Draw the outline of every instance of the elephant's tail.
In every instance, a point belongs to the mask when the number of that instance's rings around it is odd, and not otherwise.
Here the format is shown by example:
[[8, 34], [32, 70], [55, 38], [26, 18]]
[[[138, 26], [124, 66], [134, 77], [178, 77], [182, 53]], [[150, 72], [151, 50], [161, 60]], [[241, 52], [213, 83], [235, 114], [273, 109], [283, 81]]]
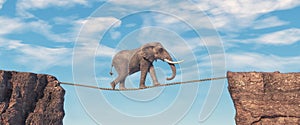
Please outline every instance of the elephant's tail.
[[114, 65], [111, 65], [111, 69], [109, 73], [112, 77], [113, 74], [112, 70], [113, 66]]

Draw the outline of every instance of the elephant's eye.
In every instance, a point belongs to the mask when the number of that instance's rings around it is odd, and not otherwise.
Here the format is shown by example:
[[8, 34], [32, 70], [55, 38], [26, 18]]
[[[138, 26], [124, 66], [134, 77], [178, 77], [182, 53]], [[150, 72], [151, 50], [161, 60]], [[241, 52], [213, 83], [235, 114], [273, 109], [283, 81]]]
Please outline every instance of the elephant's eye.
[[160, 53], [163, 52], [163, 48], [161, 48], [157, 51]]

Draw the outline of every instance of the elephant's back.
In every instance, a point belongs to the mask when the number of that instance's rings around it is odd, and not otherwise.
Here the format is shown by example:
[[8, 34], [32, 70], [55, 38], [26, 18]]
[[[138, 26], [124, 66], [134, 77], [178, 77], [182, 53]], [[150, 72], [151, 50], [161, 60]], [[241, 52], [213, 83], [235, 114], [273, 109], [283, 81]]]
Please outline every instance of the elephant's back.
[[119, 58], [131, 56], [135, 53], [134, 52], [133, 50], [121, 50], [123, 51], [119, 51], [115, 56], [115, 58]]
[[136, 50], [124, 50], [120, 51], [115, 55], [113, 59], [113, 63], [120, 62], [124, 62], [122, 63], [129, 61], [131, 57], [135, 54]]

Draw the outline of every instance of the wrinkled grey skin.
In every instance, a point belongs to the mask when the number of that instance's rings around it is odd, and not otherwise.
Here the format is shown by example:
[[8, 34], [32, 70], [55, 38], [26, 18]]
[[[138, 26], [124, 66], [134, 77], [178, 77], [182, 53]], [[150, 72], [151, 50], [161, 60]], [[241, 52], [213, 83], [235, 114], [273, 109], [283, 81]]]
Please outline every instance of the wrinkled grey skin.
[[[114, 90], [117, 84], [120, 83], [119, 89], [126, 89], [125, 86], [125, 80], [127, 76], [137, 72], [141, 71], [140, 83], [139, 88], [145, 88], [145, 81], [147, 73], [149, 72], [155, 86], [160, 84], [157, 79], [155, 71], [153, 65], [153, 61], [155, 61], [158, 59], [162, 60], [167, 59], [171, 61], [172, 61], [172, 59], [170, 55], [159, 42], [152, 42], [152, 43], [148, 43], [144, 45], [139, 48], [132, 50], [123, 50], [117, 53], [114, 57], [112, 61], [112, 67], [116, 67], [115, 68], [118, 73], [118, 77], [114, 80], [111, 82], [111, 86]], [[172, 75], [169, 79], [168, 77], [167, 80], [172, 80], [176, 75], [176, 68], [174, 64], [169, 64], [172, 70]], [[109, 73], [112, 75], [112, 72]]]

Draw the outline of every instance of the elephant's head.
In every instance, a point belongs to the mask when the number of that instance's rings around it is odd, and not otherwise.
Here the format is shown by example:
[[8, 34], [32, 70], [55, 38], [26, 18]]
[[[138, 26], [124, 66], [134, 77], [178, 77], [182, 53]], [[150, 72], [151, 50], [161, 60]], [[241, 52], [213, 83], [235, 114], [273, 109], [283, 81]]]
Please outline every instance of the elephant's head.
[[183, 61], [175, 62], [174, 62], [170, 55], [166, 50], [160, 43], [156, 42], [151, 42], [153, 43], [149, 43], [142, 46], [141, 49], [142, 54], [143, 58], [151, 62], [156, 61], [158, 59], [159, 59], [168, 63], [170, 66], [172, 70], [172, 75], [169, 79], [168, 77], [167, 80], [171, 80], [175, 78], [176, 74], [176, 68], [174, 64], [180, 63]]

